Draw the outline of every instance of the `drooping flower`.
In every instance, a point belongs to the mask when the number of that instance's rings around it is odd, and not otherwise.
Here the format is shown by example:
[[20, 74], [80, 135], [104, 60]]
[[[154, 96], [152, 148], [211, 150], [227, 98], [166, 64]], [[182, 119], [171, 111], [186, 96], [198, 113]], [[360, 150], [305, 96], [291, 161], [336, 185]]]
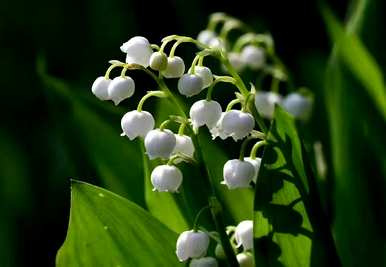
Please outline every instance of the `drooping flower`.
[[177, 241], [176, 248], [176, 252], [177, 256], [180, 261], [185, 261], [191, 258], [199, 258], [205, 256], [209, 245], [209, 238], [208, 234], [202, 231], [198, 231], [190, 230], [191, 231], [186, 231], [180, 234]]
[[253, 221], [251, 220], [244, 220], [237, 225], [235, 231], [235, 237], [237, 244], [238, 247], [243, 246], [244, 251], [245, 250], [252, 250], [253, 248]]
[[194, 152], [195, 150], [191, 137], [190, 137], [186, 135], [181, 135], [177, 134], [175, 135], [176, 139], [176, 143], [175, 147], [173, 151], [173, 154], [181, 153], [191, 158], [193, 158]]
[[158, 166], [152, 171], [151, 176], [151, 182], [154, 188], [153, 191], [166, 192], [178, 192], [178, 190], [182, 182], [183, 178], [182, 172], [175, 166], [171, 165], [161, 165], [159, 166]]
[[198, 41], [206, 45], [209, 45], [212, 39], [216, 38], [217, 36], [217, 35], [214, 31], [208, 30], [203, 30], [198, 34], [197, 39]]
[[310, 117], [312, 109], [312, 103], [311, 99], [302, 95], [298, 93], [291, 93], [285, 97], [282, 104], [284, 108], [296, 118], [302, 120], [306, 120]]
[[153, 129], [154, 127], [155, 122], [153, 117], [149, 112], [145, 111], [140, 111], [134, 110], [128, 112], [122, 117], [121, 121], [121, 125], [123, 132], [122, 136], [123, 135], [127, 136], [131, 141], [137, 137], [145, 137], [149, 131]]
[[179, 79], [178, 84], [178, 90], [181, 94], [185, 96], [190, 97], [199, 93], [200, 93], [203, 87], [203, 80], [199, 75], [195, 74], [185, 74]]
[[222, 128], [224, 132], [227, 136], [230, 136], [236, 141], [245, 137], [253, 130], [255, 123], [253, 116], [249, 113], [237, 110], [230, 110], [224, 114], [224, 116], [222, 120]]
[[212, 84], [213, 80], [213, 75], [211, 71], [208, 67], [202, 66], [195, 66], [195, 74], [201, 77], [203, 81], [203, 85], [202, 89], [209, 87]]
[[103, 76], [99, 76], [93, 83], [92, 88], [92, 92], [98, 99], [103, 100], [109, 100], [108, 88], [111, 81], [110, 79], [107, 79]]
[[241, 59], [244, 64], [255, 70], [262, 68], [264, 65], [266, 60], [265, 57], [265, 53], [263, 49], [262, 48], [251, 45], [247, 45], [242, 49], [241, 54]]
[[146, 153], [151, 160], [156, 158], [167, 159], [171, 156], [176, 144], [176, 138], [174, 134], [168, 129], [163, 130], [157, 129], [149, 131], [145, 137], [144, 144], [145, 142]]
[[119, 77], [114, 78], [111, 82], [108, 87], [108, 92], [109, 98], [113, 101], [115, 105], [117, 105], [123, 100], [130, 97], [134, 94], [135, 89], [135, 85], [134, 81], [131, 77], [125, 76], [127, 77], [123, 77], [119, 76]]
[[168, 57], [167, 60], [167, 65], [166, 69], [162, 71], [162, 75], [166, 78], [178, 78], [182, 76], [184, 74], [185, 70], [185, 66], [184, 62], [182, 58], [177, 56], [173, 56], [175, 57]]
[[244, 160], [252, 164], [253, 165], [255, 170], [254, 175], [252, 181], [256, 183], [258, 174], [260, 169], [261, 162], [261, 158], [256, 157], [255, 159], [249, 158], [251, 157], [247, 157], [245, 158], [244, 159]]
[[153, 52], [151, 48], [151, 46], [149, 42], [145, 37], [140, 36], [136, 36], [134, 37], [133, 37], [123, 44], [120, 48], [122, 52], [126, 53], [126, 63], [131, 64], [138, 64], [143, 66], [144, 67], [148, 67], [150, 58]]
[[275, 106], [275, 104], [281, 104], [282, 98], [279, 94], [272, 92], [257, 92], [255, 98], [255, 105], [258, 112], [264, 117], [268, 119], [272, 119], [273, 117], [274, 110]]
[[242, 188], [246, 188], [250, 187], [250, 183], [254, 177], [255, 171], [254, 166], [250, 162], [244, 161], [237, 159], [231, 159], [233, 160], [228, 160], [225, 164], [223, 168], [223, 175], [224, 181], [221, 183], [226, 185], [230, 189]]
[[196, 102], [191, 106], [189, 114], [192, 122], [193, 128], [196, 130], [200, 127], [205, 125], [210, 129], [214, 127], [219, 119], [220, 119], [222, 111], [221, 106], [219, 103], [213, 100], [207, 101], [209, 100], [200, 100]]

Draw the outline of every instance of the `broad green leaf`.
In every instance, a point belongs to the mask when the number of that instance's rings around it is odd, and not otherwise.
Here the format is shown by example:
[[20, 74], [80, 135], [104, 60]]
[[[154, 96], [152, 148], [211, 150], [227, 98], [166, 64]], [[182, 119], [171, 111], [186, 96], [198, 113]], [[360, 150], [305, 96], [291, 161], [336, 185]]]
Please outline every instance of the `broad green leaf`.
[[[338, 251], [344, 266], [385, 266], [386, 240], [383, 227], [386, 222], [383, 214], [386, 207], [386, 199], [383, 192], [386, 187], [386, 150], [382, 145], [386, 133], [384, 129], [385, 116], [379, 102], [385, 100], [384, 96], [373, 94], [373, 100], [378, 101], [378, 111], [362, 89], [366, 84], [359, 84], [357, 80], [353, 81], [346, 68], [351, 68], [341, 54], [347, 45], [346, 40], [350, 39], [360, 25], [354, 27], [350, 26], [357, 20], [354, 15], [347, 23], [346, 31], [353, 31], [346, 34], [327, 9], [324, 16], [338, 33], [335, 35], [343, 35], [344, 41], [337, 39], [336, 47], [330, 58], [326, 73], [325, 93], [324, 97], [330, 129], [332, 166], [334, 178], [334, 208], [335, 212], [334, 225], [334, 234]], [[379, 73], [373, 69], [374, 73], [365, 73], [372, 79]], [[358, 45], [359, 39], [357, 41], [350, 45]], [[358, 17], [359, 11], [355, 11]], [[356, 5], [358, 10], [360, 5]], [[351, 90], [355, 90], [355, 95]]]
[[336, 263], [332, 257], [337, 255], [329, 254], [325, 241], [320, 239], [323, 234], [327, 234], [324, 229], [318, 227], [324, 222], [316, 222], [323, 219], [323, 215], [316, 218], [316, 213], [321, 211], [316, 208], [321, 205], [311, 196], [317, 192], [313, 191], [314, 186], [310, 181], [310, 170], [305, 169], [304, 154], [297, 132], [294, 119], [279, 106], [275, 110], [275, 119], [271, 126], [268, 136], [268, 144], [265, 148], [256, 188], [255, 198], [254, 215], [255, 259], [258, 266], [326, 266], [330, 263]]
[[179, 266], [178, 260], [174, 252], [177, 234], [170, 230], [147, 212], [135, 204], [109, 191], [83, 182], [72, 181], [71, 210], [69, 228], [65, 242], [58, 252], [56, 260], [57, 267], [96, 266], [119, 266], [123, 267], [130, 266]]
[[[140, 148], [138, 142], [131, 142], [126, 138], [119, 136], [121, 130], [119, 124], [119, 118], [125, 113], [121, 108], [115, 108], [119, 111], [110, 112], [110, 108], [104, 108], [109, 111], [109, 117], [116, 122], [116, 126], [112, 127], [109, 123], [105, 122], [96, 112], [103, 108], [98, 108], [92, 110], [84, 103], [86, 98], [74, 93], [68, 85], [62, 81], [48, 75], [45, 71], [43, 62], [39, 68], [39, 74], [46, 88], [47, 93], [62, 98], [67, 101], [70, 107], [70, 117], [67, 113], [66, 119], [72, 119], [71, 123], [75, 124], [75, 128], [74, 133], [80, 141], [81, 147], [85, 152], [97, 171], [98, 175], [97, 179], [102, 181], [105, 187], [139, 204], [144, 205], [143, 167], [139, 154]], [[96, 104], [95, 107], [104, 107]], [[109, 105], [105, 101], [104, 105]]]
[[[354, 23], [361, 14], [356, 14], [352, 17], [354, 22], [350, 23], [348, 30], [352, 31], [345, 31], [344, 28], [334, 16], [328, 8], [323, 8], [323, 13], [330, 35], [336, 46], [336, 56], [341, 58], [346, 65], [362, 84], [372, 98], [375, 104], [386, 120], [386, 91], [383, 74], [375, 59], [372, 56], [358, 37], [355, 32], [351, 30], [355, 28]], [[364, 5], [358, 5], [359, 9]], [[350, 91], [350, 94], [354, 94], [355, 92]]]

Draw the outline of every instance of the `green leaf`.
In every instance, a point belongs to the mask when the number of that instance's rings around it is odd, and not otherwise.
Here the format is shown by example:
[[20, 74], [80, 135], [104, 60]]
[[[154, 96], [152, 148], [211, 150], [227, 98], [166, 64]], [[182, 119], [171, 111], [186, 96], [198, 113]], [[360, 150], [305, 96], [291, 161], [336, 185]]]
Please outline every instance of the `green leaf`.
[[72, 181], [71, 210], [69, 228], [65, 242], [58, 252], [56, 260], [57, 267], [72, 266], [155, 266], [180, 266], [174, 252], [177, 235], [140, 207], [129, 201], [113, 193], [98, 187], [82, 182]]
[[[328, 8], [324, 7], [322, 10], [331, 38], [335, 42], [336, 56], [340, 57], [345, 64], [363, 85], [386, 120], [386, 90], [384, 82], [384, 78], [381, 70], [376, 61], [369, 52], [353, 30], [351, 32], [345, 31], [343, 27]], [[354, 13], [353, 19], [348, 28], [348, 30], [355, 28], [356, 21], [361, 19], [355, 19], [361, 16]], [[361, 7], [365, 4], [358, 6]], [[356, 92], [350, 92], [351, 94]]]
[[[334, 178], [333, 207], [335, 212], [334, 221], [334, 236], [336, 240], [336, 245], [344, 266], [385, 266], [386, 262], [385, 254], [386, 242], [384, 226], [386, 222], [383, 211], [386, 207], [386, 199], [384, 192], [386, 185], [386, 148], [382, 145], [386, 134], [384, 126], [385, 122], [384, 112], [374, 107], [373, 101], [367, 97], [362, 84], [352, 78], [346, 68], [351, 68], [340, 54], [343, 47], [339, 50], [335, 50], [331, 55], [326, 73], [325, 93], [324, 97], [330, 130], [332, 171]], [[328, 10], [325, 10], [325, 15], [343, 36], [351, 36], [341, 30], [340, 26], [334, 19]], [[357, 19], [353, 15], [347, 23], [346, 31], [353, 30], [361, 26], [351, 27]], [[344, 42], [338, 40], [338, 49]], [[361, 14], [356, 9], [352, 14]], [[384, 97], [378, 101], [386, 101]], [[354, 89], [356, 93], [350, 93]]]
[[[63, 98], [69, 106], [70, 114], [66, 114], [64, 118], [60, 117], [62, 114], [56, 114], [55, 118], [65, 119], [71, 119], [70, 124], [74, 125], [75, 129], [74, 133], [80, 141], [81, 146], [76, 149], [82, 149], [95, 168], [98, 174], [97, 180], [101, 180], [104, 186], [110, 190], [131, 200], [141, 205], [145, 204], [144, 196], [143, 167], [141, 159], [138, 155], [140, 148], [138, 142], [130, 142], [127, 138], [119, 136], [121, 130], [119, 124], [118, 119], [124, 114], [124, 110], [118, 107], [113, 110], [107, 107], [108, 103], [101, 104], [99, 100], [95, 100], [96, 109], [91, 110], [85, 102], [95, 103], [87, 98], [74, 92], [66, 83], [47, 74], [44, 65], [44, 60], [38, 61], [38, 72], [44, 84], [48, 95], [54, 96], [57, 103], [59, 97]], [[107, 110], [109, 117], [117, 122], [114, 127], [102, 119], [96, 112], [102, 109]]]
[[334, 249], [329, 250], [333, 238], [327, 239], [329, 235], [328, 230], [323, 225], [323, 217], [314, 187], [311, 170], [305, 165], [304, 154], [293, 117], [277, 106], [275, 112], [274, 121], [271, 126], [268, 136], [268, 144], [265, 148], [258, 179], [256, 186], [254, 214], [255, 259], [258, 266], [326, 266], [332, 263], [336, 264], [337, 260]]

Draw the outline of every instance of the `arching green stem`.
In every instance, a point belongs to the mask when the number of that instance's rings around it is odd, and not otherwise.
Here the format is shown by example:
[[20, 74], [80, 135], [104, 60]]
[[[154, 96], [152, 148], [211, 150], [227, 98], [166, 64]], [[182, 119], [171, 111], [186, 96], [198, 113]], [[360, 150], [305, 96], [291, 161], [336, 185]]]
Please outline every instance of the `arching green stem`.
[[215, 76], [215, 79], [208, 89], [207, 94], [206, 100], [210, 101], [212, 96], [212, 94], [214, 87], [217, 83], [222, 82], [234, 84], [236, 83], [236, 80], [233, 78], [229, 76]]
[[208, 204], [207, 206], [203, 207], [197, 214], [194, 221], [193, 226], [193, 231], [197, 232], [198, 228], [198, 222], [200, 217], [203, 212], [211, 208], [210, 207]]
[[146, 95], [143, 96], [138, 104], [137, 109], [137, 111], [141, 112], [142, 110], [143, 105], [145, 101], [149, 98], [153, 96], [161, 98], [165, 98], [168, 96], [162, 91], [148, 91]]
[[260, 142], [255, 143], [251, 150], [250, 154], [250, 158], [252, 159], [256, 159], [256, 154], [259, 148], [267, 144], [268, 143], [264, 140], [262, 141], [258, 141]]

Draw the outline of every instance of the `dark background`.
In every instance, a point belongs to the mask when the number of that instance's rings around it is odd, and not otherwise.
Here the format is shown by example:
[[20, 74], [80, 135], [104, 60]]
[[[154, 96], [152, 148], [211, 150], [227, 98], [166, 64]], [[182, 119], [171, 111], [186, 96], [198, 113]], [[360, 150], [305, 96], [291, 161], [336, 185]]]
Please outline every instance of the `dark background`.
[[[259, 31], [270, 31], [275, 39], [277, 51], [291, 71], [297, 85], [320, 86], [316, 84], [331, 48], [316, 1], [204, 1], [131, 1], [127, 0], [91, 1], [60, 0], [52, 1], [1, 1], [0, 16], [0, 86], [2, 99], [0, 107], [1, 120], [0, 139], [0, 266], [53, 266], [56, 252], [64, 240], [68, 223], [70, 188], [69, 178], [75, 177], [98, 184], [98, 180], [88, 178], [96, 176], [95, 171], [82, 150], [77, 148], [77, 135], [73, 128], [61, 123], [61, 119], [66, 116], [66, 109], [62, 109], [60, 118], [52, 110], [59, 107], [48, 98], [37, 75], [36, 64], [38, 58], [45, 58], [49, 74], [68, 82], [75, 89], [88, 93], [95, 77], [103, 74], [109, 60], [115, 58], [124, 59], [118, 47], [133, 35], [144, 35], [153, 43], [158, 43], [164, 35], [177, 34], [194, 36], [206, 26], [208, 15], [213, 12], [223, 11], [241, 19]], [[384, 33], [380, 34], [386, 24], [382, 15], [385, 5], [382, 1], [374, 1], [369, 8], [373, 15], [366, 23], [363, 39], [383, 69], [386, 62], [384, 50]], [[348, 1], [330, 1], [331, 8], [343, 20], [348, 6]]]

